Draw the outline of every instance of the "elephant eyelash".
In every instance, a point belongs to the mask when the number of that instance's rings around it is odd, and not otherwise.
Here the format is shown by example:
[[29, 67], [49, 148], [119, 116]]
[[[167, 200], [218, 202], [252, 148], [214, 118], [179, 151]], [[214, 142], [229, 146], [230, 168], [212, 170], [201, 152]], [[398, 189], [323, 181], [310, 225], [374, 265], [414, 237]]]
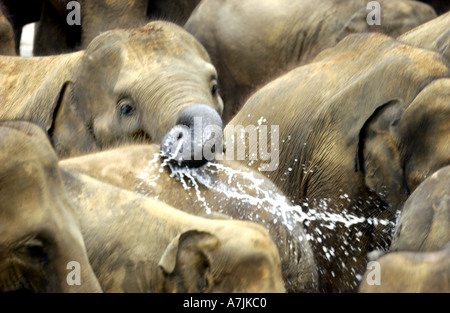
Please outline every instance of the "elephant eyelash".
[[32, 242], [30, 241], [36, 240], [37, 234], [30, 234], [26, 236], [21, 238], [22, 239], [17, 240], [11, 245], [10, 250], [13, 251], [19, 249], [24, 246], [27, 242]]
[[13, 250], [15, 255], [19, 256], [20, 255], [25, 255], [29, 257], [37, 259], [39, 263], [44, 264], [48, 262], [48, 245], [47, 241], [39, 236], [35, 235], [31, 235], [19, 241], [14, 244], [14, 248]]

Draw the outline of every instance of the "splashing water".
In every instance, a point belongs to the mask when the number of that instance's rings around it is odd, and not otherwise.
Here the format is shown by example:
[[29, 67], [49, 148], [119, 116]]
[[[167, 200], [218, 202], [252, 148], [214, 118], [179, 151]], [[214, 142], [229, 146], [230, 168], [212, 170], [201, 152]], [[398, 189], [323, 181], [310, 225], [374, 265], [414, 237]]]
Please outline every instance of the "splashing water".
[[[183, 188], [195, 201], [195, 205], [201, 206], [205, 214], [218, 213], [230, 214], [214, 201], [218, 202], [222, 201], [234, 203], [233, 212], [233, 217], [256, 222], [265, 225], [269, 233], [272, 226], [276, 232], [281, 224], [290, 232], [297, 244], [304, 240], [319, 245], [321, 254], [329, 261], [338, 264], [344, 269], [350, 271], [358, 282], [363, 276], [341, 256], [351, 259], [351, 263], [356, 262], [356, 258], [352, 256], [361, 252], [360, 241], [365, 234], [359, 229], [368, 224], [375, 227], [382, 226], [382, 231], [391, 239], [400, 215], [399, 211], [395, 221], [379, 218], [358, 216], [341, 207], [337, 213], [332, 211], [333, 200], [329, 198], [318, 199], [309, 203], [305, 202], [300, 205], [294, 205], [275, 187], [268, 183], [268, 179], [258, 173], [233, 168], [223, 164], [210, 162], [198, 168], [175, 167], [166, 159], [160, 163], [160, 154], [156, 153], [148, 163], [146, 167], [138, 176], [139, 182], [135, 189], [139, 193], [158, 199], [159, 195], [155, 190], [162, 175], [166, 175], [165, 166], [170, 169], [170, 177], [177, 180]], [[328, 245], [330, 234], [327, 230], [348, 229], [339, 239], [339, 243]], [[290, 258], [298, 260], [299, 255], [294, 243], [288, 242], [290, 251]], [[352, 201], [343, 191], [339, 198], [350, 205]], [[287, 244], [281, 237], [273, 239], [280, 248]], [[356, 230], [352, 241], [346, 237], [352, 228]], [[269, 213], [270, 218], [265, 220], [259, 214]], [[205, 196], [207, 192], [214, 194], [214, 198]], [[353, 281], [347, 284], [355, 286], [357, 282]], [[299, 232], [298, 225], [305, 229]], [[354, 212], [360, 212], [357, 208]], [[335, 273], [331, 271], [333, 278]], [[322, 269], [317, 269], [322, 273]]]
[[[138, 192], [149, 195], [149, 187], [154, 187], [163, 172], [164, 167], [170, 167], [170, 176], [178, 180], [186, 191], [194, 189], [196, 198], [204, 208], [207, 215], [212, 213], [211, 203], [207, 202], [202, 190], [202, 186], [227, 199], [232, 199], [259, 208], [264, 208], [280, 218], [281, 221], [291, 232], [297, 223], [308, 225], [312, 221], [319, 221], [323, 227], [333, 230], [339, 223], [346, 228], [365, 223], [375, 225], [394, 226], [392, 221], [373, 217], [367, 218], [354, 215], [344, 210], [337, 213], [328, 211], [330, 199], [321, 199], [317, 201], [314, 207], [308, 207], [307, 202], [301, 205], [293, 205], [282, 193], [267, 187], [266, 179], [255, 177], [254, 172], [237, 170], [219, 163], [209, 162], [200, 168], [175, 167], [166, 159], [158, 165], [160, 154], [156, 153], [147, 166], [138, 177], [140, 182], [136, 188]], [[227, 177], [226, 181], [219, 179], [212, 179], [212, 176], [217, 176], [222, 173]], [[350, 200], [348, 194], [342, 194], [339, 198]], [[322, 240], [319, 238], [313, 238], [310, 233], [308, 236], [310, 240]], [[254, 191], [252, 193], [246, 192], [248, 190]], [[303, 211], [302, 206], [308, 209]], [[320, 230], [315, 231], [320, 235]], [[153, 170], [158, 167], [157, 171]]]

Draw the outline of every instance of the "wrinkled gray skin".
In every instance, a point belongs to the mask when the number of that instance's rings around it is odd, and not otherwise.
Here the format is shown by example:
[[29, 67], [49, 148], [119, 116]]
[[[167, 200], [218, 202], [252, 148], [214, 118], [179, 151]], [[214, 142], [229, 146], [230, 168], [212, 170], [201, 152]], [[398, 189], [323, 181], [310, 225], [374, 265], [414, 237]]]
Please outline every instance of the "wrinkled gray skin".
[[264, 228], [254, 223], [244, 221], [224, 220], [215, 220], [194, 216], [175, 209], [159, 201], [109, 185], [77, 172], [61, 169], [64, 184], [69, 196], [73, 199], [74, 205], [80, 218], [82, 231], [90, 261], [104, 292], [228, 292], [259, 292], [276, 293], [285, 291], [281, 274], [280, 257], [275, 245]]
[[0, 55], [16, 55], [15, 47], [14, 42], [14, 34], [12, 26], [8, 20], [2, 12], [2, 5], [0, 1]]
[[[0, 57], [0, 119], [23, 119], [37, 123], [47, 131], [60, 157], [66, 157], [89, 151], [93, 151], [124, 142], [161, 142], [164, 137], [180, 119], [188, 129], [194, 126], [184, 122], [201, 118], [204, 126], [212, 124], [222, 129], [220, 116], [223, 106], [222, 101], [217, 91], [217, 74], [206, 52], [194, 37], [180, 27], [168, 22], [154, 21], [141, 28], [106, 32], [95, 39], [85, 51], [63, 55], [39, 58]], [[165, 140], [165, 146], [174, 144], [174, 140]], [[189, 135], [180, 141], [190, 140]]]
[[[25, 122], [9, 122], [0, 122], [0, 292], [11, 292], [15, 291], [28, 292], [102, 292], [101, 288], [89, 262], [81, 231], [78, 217], [72, 203], [63, 186], [56, 156], [45, 134], [38, 126]], [[79, 265], [81, 285], [68, 285], [67, 279], [74, 268], [67, 265], [72, 261], [77, 261]]]
[[219, 75], [222, 96], [225, 104], [223, 118], [225, 124], [229, 121], [253, 92], [270, 80], [295, 66], [309, 63], [320, 51], [333, 46], [348, 34], [359, 32], [381, 32], [395, 37], [435, 17], [436, 13], [429, 5], [413, 1], [403, 1], [381, 0], [381, 25], [368, 25], [367, 16], [373, 9], [367, 9], [367, 0], [276, 0], [248, 0], [244, 2], [240, 0], [203, 0], [196, 8], [185, 25], [186, 29], [197, 37], [209, 53]]
[[[362, 279], [359, 289], [360, 293], [450, 293], [450, 281], [449, 277], [450, 271], [450, 241], [447, 245], [440, 249], [432, 252], [420, 252], [404, 251], [390, 252], [377, 259], [375, 263], [368, 264], [368, 269]], [[380, 284], [374, 284], [375, 273], [379, 274]]]
[[443, 248], [446, 243], [450, 241], [450, 196], [449, 192], [450, 180], [450, 165], [437, 171], [421, 183], [404, 204], [399, 221], [396, 227], [390, 248], [391, 251], [407, 251], [424, 252], [437, 251]]
[[37, 25], [33, 51], [35, 55], [50, 55], [71, 52], [86, 48], [92, 40], [103, 32], [114, 29], [133, 28], [143, 26], [151, 20], [162, 19], [182, 25], [186, 22], [199, 0], [116, 0], [112, 1], [98, 0], [79, 0], [81, 25], [68, 25], [67, 17], [75, 8], [66, 9], [70, 0], [44, 0], [40, 12], [40, 17]]
[[[377, 248], [388, 249], [395, 220], [395, 213], [418, 184], [438, 169], [449, 164], [448, 94], [450, 79], [438, 79], [450, 75], [448, 63], [437, 53], [403, 45], [391, 38], [380, 34], [357, 34], [348, 36], [333, 48], [325, 50], [310, 64], [296, 68], [268, 84], [255, 93], [226, 127], [223, 133], [228, 133], [234, 125], [256, 125], [264, 119], [264, 125], [279, 125], [279, 163], [276, 170], [264, 172], [295, 204], [303, 205], [303, 210], [319, 217], [306, 225], [321, 274], [321, 284], [326, 291], [355, 291], [358, 283], [357, 274], [363, 275], [366, 253]], [[335, 222], [328, 228], [330, 222], [319, 216], [320, 212], [337, 215], [352, 222], [351, 217], [363, 218], [347, 227], [344, 223]], [[249, 160], [248, 155], [235, 155], [235, 159], [247, 164]], [[256, 160], [249, 166], [256, 170], [266, 161]], [[258, 149], [258, 143], [244, 141], [247, 148]], [[225, 136], [227, 151], [231, 144]]]
[[133, 145], [85, 155], [60, 161], [60, 166], [83, 173], [101, 181], [129, 190], [138, 192], [191, 214], [199, 215], [220, 213], [238, 220], [249, 220], [264, 226], [277, 246], [280, 255], [284, 284], [287, 292], [318, 292], [318, 275], [313, 253], [300, 221], [296, 221], [297, 216], [293, 207], [275, 185], [263, 175], [253, 171], [237, 162], [231, 161], [211, 162], [200, 168], [172, 172], [167, 166], [163, 168], [158, 154], [160, 149], [158, 145]]
[[443, 55], [450, 63], [450, 12], [448, 12], [403, 34], [396, 39], [402, 42], [417, 47], [435, 51]]

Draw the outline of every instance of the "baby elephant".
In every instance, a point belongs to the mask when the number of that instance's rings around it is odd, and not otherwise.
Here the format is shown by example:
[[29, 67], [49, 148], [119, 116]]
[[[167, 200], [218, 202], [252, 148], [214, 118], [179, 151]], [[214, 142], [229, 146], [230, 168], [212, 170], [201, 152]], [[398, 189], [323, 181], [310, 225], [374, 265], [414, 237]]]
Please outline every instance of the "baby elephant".
[[[71, 156], [119, 145], [124, 142], [144, 142], [163, 143], [169, 157], [178, 145], [186, 148], [183, 155], [177, 161], [189, 163], [203, 163], [207, 158], [206, 153], [221, 143], [223, 103], [218, 91], [218, 77], [206, 51], [196, 39], [181, 27], [169, 22], [153, 21], [139, 28], [110, 30], [96, 37], [85, 50], [61, 55], [27, 58], [0, 56], [0, 120], [25, 120], [36, 123], [46, 130], [59, 157]], [[192, 146], [191, 153], [185, 152]]]

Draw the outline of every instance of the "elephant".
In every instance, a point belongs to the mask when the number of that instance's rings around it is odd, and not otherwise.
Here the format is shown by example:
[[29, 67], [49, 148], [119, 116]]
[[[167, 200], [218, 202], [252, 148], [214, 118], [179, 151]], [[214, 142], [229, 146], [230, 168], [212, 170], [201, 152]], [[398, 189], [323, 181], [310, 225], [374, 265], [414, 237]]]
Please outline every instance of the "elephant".
[[162, 19], [171, 21], [176, 23], [181, 26], [185, 24], [196, 7], [199, 4], [200, 0], [150, 0], [148, 4], [147, 15], [152, 19]]
[[[395, 1], [387, 0], [377, 1], [380, 7], [369, 8], [370, 1], [362, 0], [339, 1], [329, 0], [310, 1], [306, 0], [283, 0], [279, 1], [261, 0], [246, 0], [245, 5], [239, 0], [218, 1], [214, 0], [203, 0], [192, 13], [184, 27], [200, 41], [209, 53], [220, 77], [221, 94], [224, 100], [224, 109], [223, 120], [225, 124], [236, 114], [251, 94], [279, 75], [297, 66], [309, 63], [319, 52], [334, 45], [350, 33], [361, 32], [382, 32], [395, 37], [435, 17], [437, 13], [428, 5], [414, 1]], [[375, 19], [378, 8], [381, 12], [379, 24]]]
[[280, 256], [274, 242], [263, 227], [253, 222], [201, 217], [186, 213], [157, 200], [101, 182], [81, 173], [61, 168], [64, 185], [80, 217], [82, 231], [91, 264], [104, 292], [150, 292], [154, 293], [183, 292], [269, 293], [281, 293], [285, 291], [281, 274]]
[[[272, 180], [293, 203], [299, 205], [305, 213], [317, 217], [305, 225], [305, 230], [310, 237], [325, 292], [355, 291], [363, 271], [367, 252], [377, 248], [388, 249], [395, 225], [396, 213], [420, 181], [438, 169], [449, 164], [448, 94], [450, 69], [448, 62], [437, 53], [402, 44], [391, 37], [378, 33], [350, 34], [335, 46], [320, 53], [310, 64], [298, 67], [272, 81], [254, 93], [224, 129], [224, 138], [227, 157], [249, 165], [252, 169], [259, 170]], [[262, 157], [268, 146], [279, 155], [275, 162], [267, 163]], [[267, 136], [255, 136], [260, 131], [267, 130], [269, 125], [271, 130]]]
[[[159, 201], [103, 183], [85, 175], [58, 167], [58, 159], [43, 129], [28, 122], [18, 121], [1, 122], [7, 129], [2, 136], [2, 168], [1, 185], [2, 215], [9, 220], [1, 229], [2, 250], [5, 246], [14, 251], [1, 251], [3, 270], [8, 264], [3, 265], [5, 258], [16, 262], [11, 265], [17, 273], [26, 262], [30, 262], [30, 273], [46, 274], [43, 280], [51, 278], [55, 292], [58, 286], [57, 275], [61, 272], [54, 262], [79, 262], [82, 275], [79, 287], [71, 287], [75, 291], [92, 290], [100, 286], [104, 292], [284, 292], [279, 256], [275, 244], [262, 226], [248, 221], [213, 220], [184, 213]], [[25, 281], [14, 281], [14, 274], [2, 278], [1, 282], [11, 283], [20, 287]], [[95, 274], [97, 286], [88, 280], [88, 273]], [[16, 128], [22, 132], [12, 131]]]
[[447, 13], [450, 9], [450, 3], [446, 0], [419, 0], [433, 7], [433, 8], [439, 16], [440, 15]]
[[13, 29], [13, 42], [15, 49], [15, 55], [20, 55], [20, 44], [21, 40], [22, 28], [27, 24], [33, 23], [39, 21], [41, 9], [44, 0], [35, 0], [31, 1], [27, 0], [0, 0], [0, 9], [8, 19]]
[[[85, 293], [102, 292], [100, 285], [90, 265], [84, 241], [81, 233], [79, 220], [71, 201], [64, 189], [56, 155], [42, 130], [38, 126], [25, 122], [1, 121], [0, 127], [0, 292], [70, 292]], [[74, 261], [78, 262], [78, 278], [69, 281], [71, 270], [77, 265], [70, 265]]]
[[[22, 119], [36, 123], [47, 131], [60, 158], [66, 157], [119, 145], [125, 142], [163, 142], [167, 150], [172, 144], [191, 143], [197, 147], [210, 143], [221, 145], [221, 133], [223, 128], [221, 118], [223, 104], [218, 91], [216, 71], [204, 49], [195, 38], [181, 27], [169, 22], [153, 21], [141, 28], [109, 31], [97, 37], [86, 50], [57, 56], [23, 58], [0, 56], [0, 120]], [[203, 163], [205, 147], [199, 156], [195, 148], [191, 155], [184, 154], [180, 164]], [[192, 130], [194, 141], [188, 136], [181, 138], [167, 137], [173, 127], [187, 131]], [[216, 128], [213, 134], [209, 130], [199, 137], [195, 135], [210, 125]]]
[[[183, 26], [199, 1], [200, 0], [132, 0], [96, 1], [78, 0], [79, 6], [68, 6], [70, 0], [43, 0], [40, 18], [36, 30], [35, 42], [33, 50], [34, 55], [41, 56], [71, 52], [86, 48], [93, 39], [103, 32], [114, 29], [125, 28], [134, 28], [142, 26], [155, 19], [163, 19]], [[79, 24], [72, 22], [68, 24], [67, 20], [73, 18], [79, 8]]]
[[[63, 54], [86, 49], [88, 45], [81, 47], [82, 35], [82, 27], [78, 22], [83, 22], [81, 11], [84, 7], [85, 3], [94, 2], [101, 2], [99, 1], [83, 1], [78, 0], [76, 3], [69, 0], [42, 0], [38, 12], [39, 15], [35, 24], [35, 30], [33, 40], [33, 56], [41, 56]], [[78, 17], [80, 20], [76, 21]]]
[[0, 3], [0, 55], [16, 55], [15, 47], [14, 42], [14, 34], [12, 26], [4, 14], [2, 13], [1, 2]]
[[435, 51], [441, 54], [450, 62], [450, 12], [443, 14], [438, 17], [427, 22], [401, 35], [397, 39], [402, 42], [417, 47]]
[[450, 166], [446, 166], [437, 171], [423, 181], [408, 198], [403, 207], [393, 237], [390, 247], [390, 251], [432, 252], [442, 249], [447, 242], [450, 242], [450, 196], [448, 190], [450, 179]]
[[100, 181], [156, 199], [187, 213], [215, 218], [229, 218], [252, 221], [264, 226], [277, 246], [280, 257], [284, 284], [287, 292], [318, 292], [318, 274], [311, 247], [302, 226], [302, 222], [296, 215], [291, 213], [294, 209], [275, 185], [263, 175], [239, 163], [230, 161], [210, 162], [197, 169], [179, 169], [166, 164], [160, 157], [160, 146], [155, 144], [129, 145], [95, 153], [91, 153], [72, 158], [62, 160], [58, 163], [62, 168], [82, 173]]
[[[402, 251], [390, 252], [375, 261], [378, 263], [369, 263], [370, 267], [366, 272], [359, 288], [360, 293], [450, 293], [450, 282], [449, 278], [450, 268], [450, 242], [447, 245], [437, 251], [429, 252], [422, 252]], [[379, 275], [379, 282], [376, 281], [375, 273]], [[376, 273], [377, 269], [380, 272]]]

